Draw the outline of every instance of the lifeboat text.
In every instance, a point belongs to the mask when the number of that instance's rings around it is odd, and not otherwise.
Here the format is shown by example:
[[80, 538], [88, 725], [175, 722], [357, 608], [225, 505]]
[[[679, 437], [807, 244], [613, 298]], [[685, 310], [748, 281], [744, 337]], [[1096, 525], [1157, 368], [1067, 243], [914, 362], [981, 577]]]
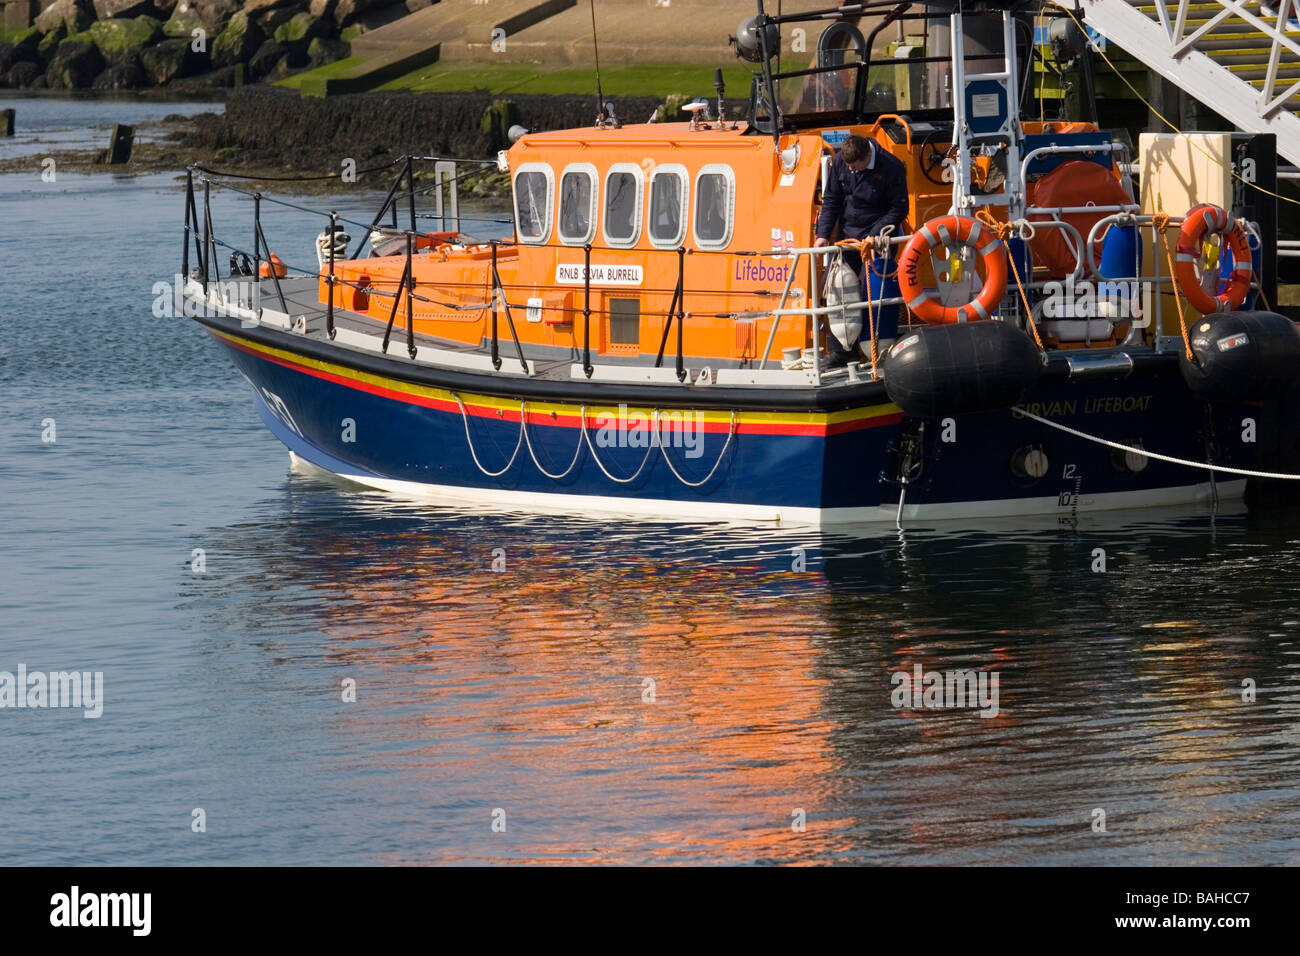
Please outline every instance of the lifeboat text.
[[1140, 396], [1109, 396], [1084, 399], [1081, 410], [1079, 401], [1073, 400], [1029, 403], [1024, 406], [1026, 411], [1040, 417], [1057, 417], [1066, 415], [1148, 411], [1151, 398], [1150, 394]]
[[741, 281], [755, 281], [779, 283], [787, 282], [792, 267], [790, 263], [776, 264], [760, 258], [752, 258], [738, 259], [735, 264], [734, 279]]

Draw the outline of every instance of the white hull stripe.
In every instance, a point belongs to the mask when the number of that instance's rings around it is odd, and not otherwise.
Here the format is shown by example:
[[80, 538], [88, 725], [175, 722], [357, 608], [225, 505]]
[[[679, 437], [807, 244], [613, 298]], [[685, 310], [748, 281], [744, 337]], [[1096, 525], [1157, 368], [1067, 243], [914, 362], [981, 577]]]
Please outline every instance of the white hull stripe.
[[[404, 481], [361, 474], [339, 474], [342, 478], [406, 498], [451, 504], [485, 506], [494, 510], [545, 511], [580, 515], [631, 516], [664, 520], [693, 519], [779, 525], [822, 526], [884, 522], [893, 524], [897, 514], [897, 502], [871, 507], [825, 509], [657, 499], [512, 491], [505, 489], [485, 489]], [[1209, 482], [1170, 488], [1080, 496], [1073, 508], [1062, 507], [1057, 496], [931, 504], [904, 504], [903, 521], [1066, 514], [1202, 503], [1211, 500], [1214, 492]], [[1244, 497], [1246, 480], [1218, 482], [1218, 498], [1223, 501]], [[290, 451], [294, 463], [306, 461]], [[310, 468], [329, 472], [309, 461]]]

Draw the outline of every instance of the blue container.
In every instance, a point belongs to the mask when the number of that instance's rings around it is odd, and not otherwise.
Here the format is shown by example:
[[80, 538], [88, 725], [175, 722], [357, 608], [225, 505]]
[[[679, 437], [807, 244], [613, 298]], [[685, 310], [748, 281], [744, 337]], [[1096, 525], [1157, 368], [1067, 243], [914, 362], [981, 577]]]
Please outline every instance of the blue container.
[[[897, 277], [897, 259], [876, 258], [867, 269], [868, 294], [873, 301], [883, 298], [895, 298], [901, 294]], [[873, 311], [877, 332], [877, 339], [892, 339], [897, 337], [899, 314], [899, 304], [874, 307]], [[868, 320], [868, 313], [863, 312], [864, 331], [860, 341], [866, 345], [870, 340], [870, 332], [865, 326]]]
[[[1103, 238], [1099, 271], [1100, 278], [1126, 279], [1131, 280], [1142, 275], [1143, 259], [1143, 250], [1137, 227], [1111, 225]], [[1127, 282], [1110, 283], [1102, 281], [1097, 284], [1098, 302], [1107, 301], [1115, 303], [1123, 315], [1132, 316], [1138, 306], [1138, 302], [1129, 302], [1136, 290]]]
[[[1227, 286], [1227, 280], [1234, 268], [1234, 259], [1231, 247], [1225, 244], [1223, 248], [1220, 276], [1219, 293], [1225, 293]], [[1252, 259], [1252, 268], [1256, 283], [1260, 282], [1260, 274], [1262, 266], [1262, 248], [1259, 239], [1252, 233], [1247, 232]], [[1242, 312], [1255, 309], [1256, 290], [1252, 289], [1248, 293], [1241, 307]]]

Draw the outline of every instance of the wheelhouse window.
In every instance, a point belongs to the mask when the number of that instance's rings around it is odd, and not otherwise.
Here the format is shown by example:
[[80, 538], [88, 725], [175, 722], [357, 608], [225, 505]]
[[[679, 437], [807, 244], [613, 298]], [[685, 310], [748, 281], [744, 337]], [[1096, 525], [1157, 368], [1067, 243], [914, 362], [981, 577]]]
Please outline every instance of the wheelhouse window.
[[551, 230], [551, 213], [554, 176], [550, 166], [538, 163], [531, 163], [521, 166], [514, 179], [515, 224], [519, 241], [526, 243], [544, 243], [549, 239]]
[[713, 164], [703, 167], [696, 178], [694, 206], [694, 232], [696, 244], [702, 249], [722, 249], [730, 242], [734, 219], [735, 192], [733, 171], [728, 166]]
[[611, 167], [605, 181], [603, 230], [605, 242], [612, 246], [628, 247], [635, 244], [639, 235], [641, 226], [641, 191], [642, 173], [640, 167], [630, 164], [616, 164]]
[[559, 236], [562, 242], [573, 245], [582, 245], [592, 240], [595, 231], [596, 195], [596, 170], [588, 164], [568, 166], [561, 177], [559, 215]]
[[685, 235], [687, 207], [687, 176], [684, 167], [666, 164], [658, 166], [651, 179], [650, 190], [650, 212], [648, 228], [651, 243], [657, 247], [667, 248], [679, 246]]

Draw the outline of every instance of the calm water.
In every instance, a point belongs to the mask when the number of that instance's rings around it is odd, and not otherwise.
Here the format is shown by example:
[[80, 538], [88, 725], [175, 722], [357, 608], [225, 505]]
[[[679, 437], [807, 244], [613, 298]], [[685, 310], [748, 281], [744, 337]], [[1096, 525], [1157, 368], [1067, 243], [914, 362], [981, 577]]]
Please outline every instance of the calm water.
[[[287, 454], [258, 421], [245, 385], [195, 324], [151, 316], [152, 284], [178, 269], [181, 198], [170, 177], [61, 176], [50, 185], [36, 177], [0, 176], [0, 528], [0, 671], [102, 670], [103, 717], [87, 721], [79, 710], [0, 710], [0, 863], [326, 864], [431, 862], [1294, 863], [1300, 861], [1298, 521], [1294, 516], [1149, 512], [1051, 525], [837, 535], [507, 515], [419, 507], [290, 472]], [[892, 673], [977, 668], [999, 674], [999, 715], [891, 707]], [[273, 246], [309, 259], [313, 220], [288, 217], [268, 229]], [[218, 201], [213, 214], [230, 223], [246, 209]], [[361, 195], [333, 203], [344, 213], [368, 209]], [[1096, 547], [1107, 549], [1108, 573], [1090, 573]], [[189, 570], [194, 548], [205, 550], [206, 573]], [[1245, 678], [1258, 684], [1256, 703], [1240, 699]], [[1092, 832], [1093, 809], [1106, 811], [1106, 833]], [[53, 418], [57, 441], [42, 443], [42, 420]], [[191, 832], [194, 809], [205, 811], [206, 833]], [[492, 572], [493, 549], [505, 549], [506, 570]], [[505, 811], [506, 833], [491, 830], [495, 809]], [[341, 700], [345, 679], [357, 684], [356, 702]], [[806, 831], [791, 830], [796, 807], [806, 814]]]
[[[153, 102], [126, 94], [115, 96], [92, 95], [70, 96], [63, 94], [39, 96], [17, 91], [3, 90], [0, 94], [0, 109], [13, 108], [17, 111], [15, 136], [0, 139], [0, 160], [68, 149], [102, 149], [107, 147], [113, 123], [137, 124], [155, 122], [170, 114], [220, 113], [221, 103]], [[147, 142], [157, 137], [155, 128], [136, 128], [135, 142]]]

